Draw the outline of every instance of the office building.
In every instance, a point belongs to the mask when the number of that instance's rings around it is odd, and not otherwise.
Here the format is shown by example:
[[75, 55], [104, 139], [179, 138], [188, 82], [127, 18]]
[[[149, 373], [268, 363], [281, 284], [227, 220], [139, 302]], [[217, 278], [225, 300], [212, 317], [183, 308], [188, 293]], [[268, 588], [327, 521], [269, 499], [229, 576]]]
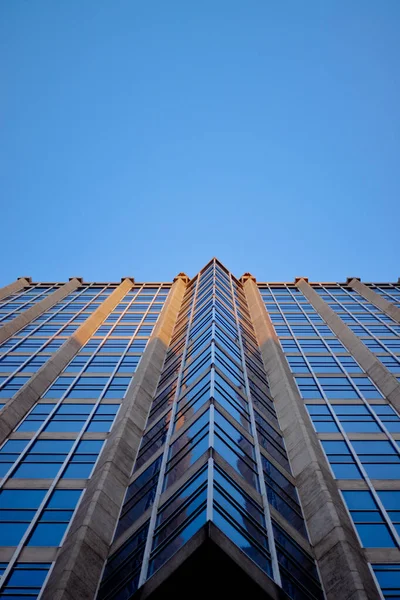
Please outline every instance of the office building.
[[315, 283], [302, 276], [290, 283], [257, 281], [249, 272], [238, 279], [215, 258], [191, 279], [181, 272], [172, 282], [140, 283], [127, 276], [118, 283], [88, 283], [77, 277], [65, 283], [34, 283], [25, 276], [0, 290], [0, 568], [0, 599], [83, 600], [115, 600], [202, 597], [247, 597], [269, 600], [345, 600], [400, 599], [400, 283], [364, 283], [354, 276], [341, 283]]

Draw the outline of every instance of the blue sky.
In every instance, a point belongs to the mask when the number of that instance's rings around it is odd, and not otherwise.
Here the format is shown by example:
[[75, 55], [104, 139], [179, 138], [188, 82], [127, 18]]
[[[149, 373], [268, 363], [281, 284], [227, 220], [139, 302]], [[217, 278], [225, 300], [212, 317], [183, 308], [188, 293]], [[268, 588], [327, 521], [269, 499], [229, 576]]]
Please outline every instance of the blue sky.
[[0, 5], [0, 151], [2, 256], [0, 286], [26, 274], [44, 282], [82, 275], [86, 281], [118, 280], [122, 276], [133, 276], [138, 280], [169, 280], [180, 270], [192, 276], [215, 254], [237, 276], [249, 270], [260, 280], [291, 281], [296, 276], [307, 276], [312, 280], [343, 280], [350, 275], [366, 280], [396, 280], [400, 275], [399, 248], [400, 69], [399, 0], [339, 0], [203, 0], [199, 1], [177, 0], [4, 0]]

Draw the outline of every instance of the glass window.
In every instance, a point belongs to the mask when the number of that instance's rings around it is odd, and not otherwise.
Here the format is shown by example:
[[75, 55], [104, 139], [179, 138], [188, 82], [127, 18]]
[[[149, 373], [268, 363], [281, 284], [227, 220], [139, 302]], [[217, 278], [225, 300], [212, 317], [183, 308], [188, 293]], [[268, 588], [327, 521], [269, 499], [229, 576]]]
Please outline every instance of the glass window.
[[337, 398], [358, 398], [359, 396], [348, 378], [344, 377], [327, 377], [319, 376], [318, 380], [324, 391], [328, 399]]
[[400, 478], [400, 456], [389, 441], [361, 440], [353, 440], [352, 444], [366, 471], [371, 479], [396, 479]]
[[10, 379], [4, 386], [0, 391], [0, 398], [9, 398], [13, 397], [26, 382], [29, 381], [29, 377], [15, 376]]
[[272, 576], [269, 550], [263, 515], [261, 509], [250, 497], [228, 478], [217, 470], [215, 474], [214, 505], [214, 522], [227, 536], [265, 572]]
[[322, 398], [322, 395], [318, 387], [314, 378], [312, 377], [295, 377], [301, 396], [306, 399], [311, 398]]
[[268, 500], [271, 505], [294, 527], [303, 535], [307, 538], [307, 535], [301, 510], [298, 499], [296, 488], [266, 457], [262, 455], [261, 457]]
[[306, 407], [317, 432], [319, 433], [332, 432], [340, 432], [335, 422], [331, 412], [326, 404], [314, 404], [316, 405], [307, 404]]
[[86, 478], [90, 477], [94, 465], [102, 449], [104, 442], [103, 440], [84, 440], [79, 443], [66, 468], [63, 474], [63, 478]]
[[46, 490], [38, 490], [22, 489], [8, 490], [9, 489], [0, 491], [0, 538], [2, 546], [17, 546], [21, 540], [46, 494]]
[[214, 378], [215, 382], [214, 393], [215, 400], [221, 404], [227, 411], [232, 416], [244, 427], [250, 432], [250, 426], [248, 408], [248, 403], [238, 390], [216, 371]]
[[215, 411], [215, 448], [220, 455], [243, 477], [254, 487], [258, 490], [258, 479], [253, 445], [248, 440], [245, 436], [217, 411]]
[[283, 439], [281, 435], [264, 419], [258, 411], [254, 411], [257, 431], [260, 445], [280, 464], [290, 472], [290, 468]]
[[376, 491], [393, 524], [398, 534], [400, 534], [400, 491], [396, 490], [386, 490], [382, 491]]
[[25, 431], [34, 432], [38, 430], [42, 424], [46, 419], [55, 406], [55, 404], [38, 403], [21, 423], [17, 428], [17, 431]]
[[112, 380], [105, 393], [103, 398], [110, 399], [117, 399], [121, 398], [122, 399], [125, 395], [129, 385], [132, 379], [131, 377], [119, 377], [115, 376]]
[[332, 356], [323, 356], [319, 357], [313, 356], [307, 356], [308, 359], [312, 368], [313, 368], [314, 372], [325, 373], [341, 373], [342, 371], [340, 367]]
[[341, 479], [361, 479], [361, 474], [346, 443], [342, 441], [327, 441], [323, 440], [321, 443], [327, 455], [330, 464], [336, 478]]
[[378, 424], [374, 416], [365, 405], [352, 404], [346, 405], [338, 405], [336, 404], [331, 407], [338, 417], [343, 427], [346, 432], [365, 432], [378, 433], [382, 431], [381, 427]]
[[384, 596], [385, 600], [397, 600], [400, 596], [400, 564], [376, 564], [372, 566], [380, 587]]
[[[4, 599], [11, 597], [17, 600], [27, 600], [31, 598], [37, 598], [46, 579], [51, 563], [16, 563], [5, 583], [2, 589], [2, 595]], [[23, 589], [23, 595], [20, 594]]]
[[29, 440], [8, 440], [2, 447], [0, 450], [0, 476], [3, 477], [7, 473], [29, 442]]
[[[206, 506], [207, 494], [206, 489], [204, 489], [190, 498], [192, 499], [183, 505], [169, 520], [158, 527], [155, 531], [153, 549], [150, 559], [149, 568], [149, 574], [151, 575], [157, 570], [204, 525], [206, 521]], [[171, 535], [167, 535], [168, 542], [163, 544], [161, 542], [164, 538], [164, 532], [166, 530], [166, 535], [171, 531], [175, 532]], [[159, 515], [162, 516], [162, 508]]]
[[84, 372], [91, 373], [95, 372], [102, 373], [112, 372], [116, 366], [120, 358], [119, 356], [107, 355], [96, 355], [93, 359], [88, 365]]
[[375, 404], [371, 404], [371, 407], [378, 416], [385, 426], [389, 432], [400, 432], [400, 418], [395, 411], [390, 405]]
[[40, 517], [29, 539], [28, 546], [59, 546], [71, 519], [82, 492], [82, 490], [71, 490], [55, 490]]
[[43, 397], [46, 398], [53, 398], [58, 399], [62, 397], [68, 389], [71, 384], [73, 383], [74, 379], [73, 377], [61, 377], [56, 380], [54, 384], [50, 386], [50, 387]]
[[365, 398], [381, 398], [383, 397], [379, 392], [372, 382], [368, 377], [355, 377], [351, 379], [358, 388]]
[[285, 530], [280, 527], [276, 522], [272, 521], [273, 530], [283, 588], [291, 598], [298, 600], [323, 600], [324, 596], [318, 579], [318, 575], [315, 564], [311, 556], [306, 553]]
[[129, 485], [115, 536], [116, 539], [127, 529], [148, 509], [152, 506], [154, 501], [158, 479], [162, 458], [160, 455], [150, 466]]
[[293, 373], [310, 373], [310, 369], [308, 367], [303, 357], [301, 356], [288, 356], [287, 359]]
[[347, 372], [352, 373], [359, 373], [363, 372], [362, 370], [352, 356], [338, 356], [338, 359], [341, 364]]
[[364, 547], [395, 547], [395, 542], [383, 516], [370, 492], [366, 491], [355, 491], [343, 491], [342, 493], [348, 507], [354, 523], [361, 540]]
[[53, 478], [58, 472], [67, 455], [73, 444], [73, 440], [39, 440], [35, 442], [12, 475], [13, 478]]
[[293, 339], [291, 340], [282, 340], [284, 339], [280, 340], [280, 343], [284, 352], [295, 352], [299, 350], [299, 348], [297, 344]]
[[208, 446], [209, 416], [209, 411], [207, 411], [202, 415], [171, 444], [169, 452], [169, 460], [167, 464], [166, 474], [164, 487], [165, 489], [180, 478], [185, 473], [189, 466], [195, 462], [206, 450]]
[[183, 395], [178, 402], [177, 409], [175, 428], [176, 431], [185, 424], [186, 421], [210, 399], [210, 380], [211, 374], [209, 372], [199, 381], [188, 390]]
[[82, 377], [84, 376], [78, 378], [78, 379], [69, 392], [68, 395], [69, 398], [98, 398], [108, 381], [108, 377]]

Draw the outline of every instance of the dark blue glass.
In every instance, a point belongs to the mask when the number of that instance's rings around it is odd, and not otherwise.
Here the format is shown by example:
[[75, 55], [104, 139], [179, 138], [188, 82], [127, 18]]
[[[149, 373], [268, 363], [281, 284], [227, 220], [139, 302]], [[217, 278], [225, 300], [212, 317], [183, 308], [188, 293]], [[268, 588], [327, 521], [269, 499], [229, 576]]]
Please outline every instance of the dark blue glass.
[[0, 522], [0, 538], [2, 546], [17, 546], [21, 540], [23, 536], [29, 525], [29, 522]]
[[0, 509], [13, 509], [32, 508], [37, 509], [40, 505], [46, 493], [46, 490], [33, 490], [27, 489], [7, 490], [1, 490], [0, 497]]
[[149, 576], [153, 574], [157, 570], [181, 547], [190, 539], [191, 539], [198, 530], [205, 524], [206, 516], [206, 511], [204, 509], [196, 515], [183, 529], [179, 530], [179, 535], [174, 537], [171, 541], [158, 552], [150, 562], [149, 567]]
[[214, 524], [225, 533], [230, 540], [236, 545], [267, 574], [272, 578], [272, 569], [268, 551], [268, 543], [265, 535], [264, 547], [259, 545], [255, 542], [251, 542], [249, 538], [235, 526], [233, 522], [228, 519], [227, 515], [224, 515], [217, 510], [214, 510]]
[[40, 523], [36, 525], [27, 545], [30, 546], [59, 546], [69, 523], [58, 523], [50, 522], [48, 523]]
[[356, 528], [361, 539], [363, 546], [374, 548], [397, 547], [390, 532], [388, 527], [384, 524], [377, 524], [373, 523], [363, 524], [356, 524]]

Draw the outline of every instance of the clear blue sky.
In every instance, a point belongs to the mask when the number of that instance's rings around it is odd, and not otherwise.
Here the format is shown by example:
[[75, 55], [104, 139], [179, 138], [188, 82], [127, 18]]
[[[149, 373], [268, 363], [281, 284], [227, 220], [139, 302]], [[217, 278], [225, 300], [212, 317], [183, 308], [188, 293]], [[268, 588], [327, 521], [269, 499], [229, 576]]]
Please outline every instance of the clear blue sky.
[[400, 68], [400, 0], [19, 0], [3, 0], [0, 5], [0, 123], [1, 229], [2, 251], [0, 285], [27, 274], [38, 280], [64, 280], [71, 276], [83, 276], [85, 280], [113, 280], [132, 275], [138, 280], [169, 280], [182, 269], [192, 276], [215, 254], [238, 276], [249, 270], [260, 280], [291, 280], [299, 274], [314, 280], [343, 280], [350, 275], [369, 280], [396, 280], [400, 273], [399, 229], [400, 217]]

